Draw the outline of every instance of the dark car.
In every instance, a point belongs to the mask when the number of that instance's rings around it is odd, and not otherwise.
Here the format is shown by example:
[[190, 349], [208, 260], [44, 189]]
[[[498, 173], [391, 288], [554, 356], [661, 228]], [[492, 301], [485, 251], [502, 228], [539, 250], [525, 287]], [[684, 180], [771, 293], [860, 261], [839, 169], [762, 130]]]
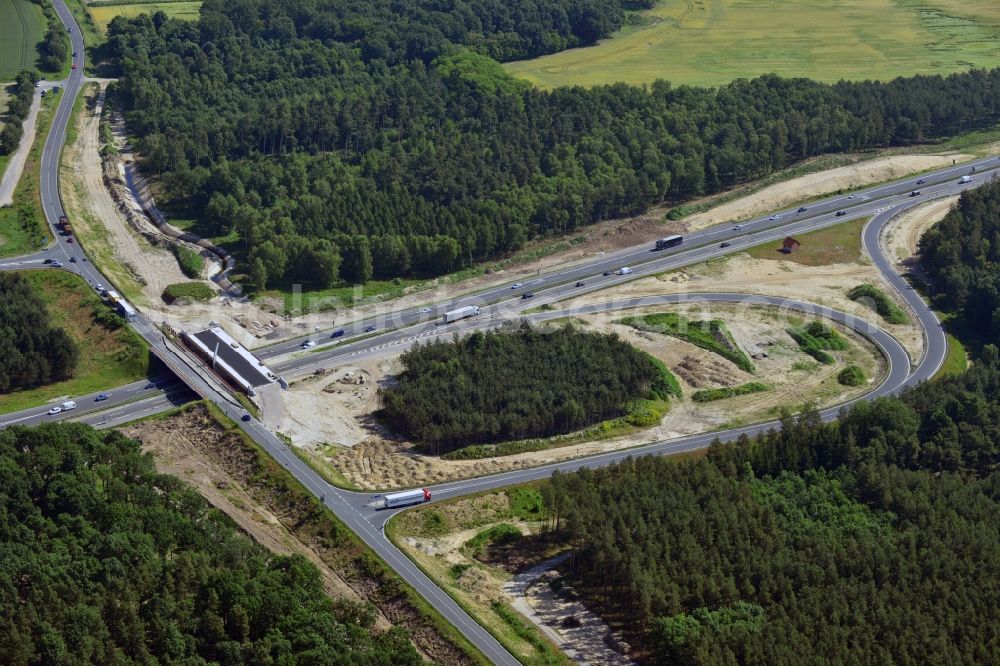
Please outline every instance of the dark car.
[[241, 418], [242, 421], [247, 422], [251, 421], [252, 416], [248, 413], [244, 413]]
[[72, 263], [77, 263], [77, 259], [75, 256], [71, 256], [68, 260]]
[[51, 258], [47, 258], [42, 262], [47, 265], [49, 264], [52, 264], [54, 260]]
[[846, 216], [846, 211], [842, 210], [840, 210], [835, 213], [836, 217]]
[[602, 273], [604, 276], [608, 276], [612, 275], [612, 271], [606, 271]]
[[373, 332], [377, 329], [374, 325], [370, 325], [366, 327], [365, 326], [364, 332]]
[[96, 402], [101, 402], [106, 400], [110, 398], [110, 394], [106, 393], [100, 393], [95, 399]]
[[722, 242], [719, 247], [721, 248], [725, 248], [730, 247], [730, 243], [728, 242]]
[[343, 337], [345, 334], [345, 330], [343, 329], [338, 329], [332, 333], [330, 337], [333, 338]]
[[803, 206], [803, 207], [798, 208], [797, 212], [802, 213], [802, 212], [806, 212], [808, 210], [807, 207]]
[[920, 196], [921, 194], [922, 193], [918, 190], [914, 190], [913, 192], [912, 190], [909, 196], [912, 197]]
[[148, 389], [152, 389], [156, 388], [156, 387], [155, 383], [151, 382], [148, 382], [144, 388], [148, 390]]
[[580, 287], [585, 286], [585, 282], [581, 281], [577, 281], [579, 282], [576, 282], [575, 287]]
[[925, 184], [926, 181], [923, 179], [919, 179], [916, 183], [917, 185], [921, 185]]
[[534, 296], [533, 292], [528, 291], [523, 293], [521, 299], [526, 299], [533, 298]]

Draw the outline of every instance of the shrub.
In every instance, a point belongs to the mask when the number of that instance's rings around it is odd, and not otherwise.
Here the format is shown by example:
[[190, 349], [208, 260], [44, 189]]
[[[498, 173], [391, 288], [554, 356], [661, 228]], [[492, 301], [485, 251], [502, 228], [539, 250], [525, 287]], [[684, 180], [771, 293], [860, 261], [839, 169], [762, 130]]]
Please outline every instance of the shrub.
[[173, 283], [164, 290], [162, 298], [166, 303], [171, 304], [179, 300], [192, 301], [206, 301], [211, 299], [215, 294], [214, 290], [206, 284], [200, 282]]
[[692, 399], [696, 402], [702, 403], [759, 392], [767, 391], [771, 388], [766, 384], [759, 382], [752, 382], [738, 386], [713, 389], [699, 390], [692, 394]]
[[853, 387], [860, 386], [866, 383], [867, 379], [863, 370], [859, 367], [855, 365], [849, 365], [839, 372], [837, 378], [839, 383], [843, 385]]
[[852, 300], [860, 302], [876, 311], [885, 321], [894, 324], [906, 324], [909, 320], [905, 312], [885, 293], [879, 289], [869, 284], [861, 284], [850, 290], [847, 296]]
[[803, 351], [822, 363], [829, 365], [835, 362], [835, 358], [824, 350], [845, 350], [849, 348], [849, 342], [833, 329], [819, 321], [814, 321], [804, 327], [791, 327], [787, 329], [788, 334], [793, 338]]
[[204, 259], [201, 254], [186, 247], [175, 244], [170, 246], [178, 262], [180, 268], [185, 275], [190, 278], [195, 279], [200, 277], [204, 264]]
[[694, 321], [675, 313], [658, 313], [643, 316], [623, 318], [617, 322], [637, 329], [669, 335], [722, 356], [747, 372], [754, 373], [755, 369], [751, 361], [735, 342], [722, 320]]

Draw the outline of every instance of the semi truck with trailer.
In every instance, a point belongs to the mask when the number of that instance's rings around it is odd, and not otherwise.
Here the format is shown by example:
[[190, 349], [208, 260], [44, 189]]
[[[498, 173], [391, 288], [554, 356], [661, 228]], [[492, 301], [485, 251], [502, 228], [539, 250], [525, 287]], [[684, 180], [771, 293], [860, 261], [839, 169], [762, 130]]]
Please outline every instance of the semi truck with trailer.
[[385, 495], [382, 504], [382, 508], [388, 509], [428, 502], [431, 500], [431, 492], [426, 489], [413, 489], [415, 490], [404, 491]]
[[452, 311], [445, 312], [443, 316], [443, 323], [447, 324], [470, 317], [480, 315], [480, 308], [477, 306], [466, 306]]
[[673, 235], [657, 240], [655, 246], [655, 250], [660, 250], [680, 245], [684, 238], [680, 235]]
[[106, 290], [105, 295], [112, 306], [128, 321], [133, 321], [137, 314], [136, 310], [128, 303], [123, 299], [119, 293], [113, 290]]

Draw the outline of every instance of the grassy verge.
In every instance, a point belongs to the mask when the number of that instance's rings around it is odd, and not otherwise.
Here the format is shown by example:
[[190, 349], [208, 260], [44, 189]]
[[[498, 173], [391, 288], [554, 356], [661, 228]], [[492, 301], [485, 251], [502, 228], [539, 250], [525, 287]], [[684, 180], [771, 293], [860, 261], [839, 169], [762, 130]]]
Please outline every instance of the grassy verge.
[[906, 314], [885, 292], [870, 284], [861, 284], [850, 290], [847, 298], [861, 303], [874, 310], [887, 322], [893, 324], [905, 324], [910, 321]]
[[47, 95], [42, 99], [36, 122], [34, 141], [26, 159], [23, 171], [14, 192], [12, 206], [0, 208], [0, 257], [9, 257], [36, 251], [47, 244], [51, 238], [42, 212], [40, 194], [40, 162], [45, 142], [51, 128], [56, 109], [62, 93], [54, 95]]
[[[84, 0], [66, 0], [66, 3], [82, 33], [84, 40], [85, 46], [88, 50], [101, 46], [106, 40], [104, 29], [100, 28], [94, 20], [89, 11]], [[92, 64], [88, 64], [87, 69], [89, 73]]]
[[692, 393], [692, 401], [703, 403], [770, 390], [770, 386], [760, 382], [751, 382], [739, 386], [700, 390]]
[[[422, 552], [409, 544], [408, 538], [430, 538], [444, 536], [457, 531], [482, 527], [486, 528], [480, 547], [487, 546], [500, 522], [517, 520], [527, 522], [537, 527], [544, 517], [541, 495], [534, 485], [510, 488], [500, 492], [486, 492], [404, 512], [394, 517], [386, 526], [386, 534], [421, 570], [433, 580], [522, 663], [528, 666], [566, 665], [573, 663], [547, 639], [538, 628], [514, 611], [505, 599], [494, 591], [510, 577], [501, 567], [491, 566], [473, 558], [473, 548], [461, 548], [462, 563], [454, 563], [442, 557]], [[532, 554], [539, 560], [551, 555], [543, 546]], [[506, 530], [499, 528], [513, 538], [514, 528], [508, 525]]]
[[758, 259], [778, 259], [810, 266], [817, 266], [858, 261], [862, 259], [861, 231], [869, 218], [859, 218], [797, 236], [794, 236], [802, 245], [788, 255], [781, 251], [782, 241], [774, 241], [755, 246], [744, 251], [751, 256]]
[[196, 279], [200, 277], [204, 266], [204, 259], [200, 253], [178, 244], [172, 244], [171, 249], [178, 262], [180, 268], [187, 278]]
[[[85, 203], [91, 195], [77, 170], [72, 163], [71, 154], [76, 148], [75, 143], [68, 140], [60, 166], [60, 180], [63, 205], [73, 226], [76, 240], [86, 251], [87, 256], [94, 265], [127, 300], [135, 305], [151, 305], [142, 290], [143, 285], [135, 271], [122, 264], [116, 256], [111, 236], [104, 224]], [[99, 88], [95, 83], [84, 87], [81, 99], [85, 100], [85, 106], [75, 107], [74, 120], [70, 123], [69, 132], [76, 138], [83, 115], [96, 100]]]
[[[286, 440], [290, 445], [293, 452], [304, 462], [308, 465], [327, 482], [337, 487], [356, 492], [379, 492], [357, 486], [339, 471], [330, 461], [330, 450], [334, 448], [333, 445], [326, 444], [321, 447], [321, 451], [317, 452], [297, 446], [291, 445], [290, 440]], [[280, 437], [286, 438], [279, 433]]]
[[726, 358], [744, 371], [752, 373], [756, 371], [749, 357], [738, 347], [722, 320], [694, 321], [675, 313], [657, 313], [648, 315], [627, 317], [616, 322], [641, 330], [665, 334], [685, 341]]
[[54, 324], [67, 332], [80, 349], [80, 359], [71, 379], [33, 389], [0, 395], [0, 412], [15, 411], [42, 404], [58, 398], [76, 396], [103, 390], [109, 390], [145, 377], [149, 370], [149, 352], [143, 340], [118, 317], [108, 317], [110, 311], [106, 303], [78, 276], [59, 271], [29, 271], [24, 274], [39, 292], [46, 303]]
[[947, 355], [941, 367], [933, 378], [952, 376], [958, 375], [966, 371], [969, 365], [969, 358], [967, 350], [961, 341], [955, 336], [948, 332], [947, 336], [948, 350]]

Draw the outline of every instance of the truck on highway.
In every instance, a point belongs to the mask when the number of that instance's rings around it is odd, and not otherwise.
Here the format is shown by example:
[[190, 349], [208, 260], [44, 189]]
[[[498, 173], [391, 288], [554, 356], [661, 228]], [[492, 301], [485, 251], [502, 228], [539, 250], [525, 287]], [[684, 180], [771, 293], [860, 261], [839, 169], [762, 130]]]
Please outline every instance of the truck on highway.
[[968, 175], [966, 175], [961, 177], [959, 183], [964, 184], [972, 182], [972, 177]]
[[443, 316], [443, 323], [448, 324], [466, 318], [479, 315], [481, 309], [477, 306], [465, 306], [451, 311], [445, 312]]
[[382, 507], [387, 509], [427, 502], [431, 501], [431, 492], [426, 489], [415, 489], [412, 490], [388, 494], [383, 499]]
[[106, 290], [104, 294], [108, 300], [109, 304], [113, 306], [118, 312], [122, 316], [128, 321], [133, 321], [137, 315], [135, 309], [123, 299], [119, 293], [114, 290]]
[[76, 402], [71, 400], [71, 401], [62, 402], [60, 406], [62, 411], [67, 411], [76, 408]]
[[657, 240], [655, 246], [655, 250], [660, 250], [682, 244], [683, 238], [681, 235], [673, 235]]

